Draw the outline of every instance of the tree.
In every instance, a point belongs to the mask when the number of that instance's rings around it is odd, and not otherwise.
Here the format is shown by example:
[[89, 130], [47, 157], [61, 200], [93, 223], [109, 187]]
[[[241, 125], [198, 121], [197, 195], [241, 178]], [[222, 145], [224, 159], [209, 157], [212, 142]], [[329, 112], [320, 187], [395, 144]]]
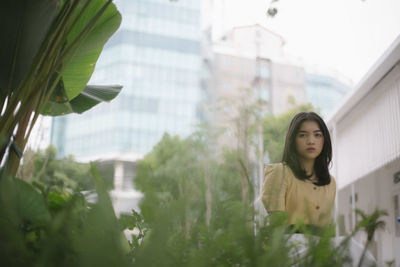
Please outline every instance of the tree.
[[206, 183], [204, 179], [205, 175], [211, 174], [205, 174], [203, 166], [204, 148], [200, 141], [190, 138], [183, 140], [176, 136], [172, 137], [167, 133], [148, 155], [142, 160], [138, 162], [137, 169], [137, 175], [134, 181], [136, 187], [144, 193], [144, 198], [140, 205], [144, 218], [150, 223], [155, 223], [158, 213], [164, 209], [174, 206], [182, 212], [176, 216], [181, 217], [180, 230], [188, 234], [194, 220], [202, 219], [206, 220], [204, 212], [206, 208], [205, 203], [205, 189]]
[[257, 164], [259, 153], [257, 145], [258, 142], [257, 137], [257, 128], [260, 123], [262, 110], [266, 103], [260, 100], [253, 90], [248, 88], [238, 88], [235, 92], [233, 97], [226, 97], [220, 98], [216, 110], [217, 115], [223, 118], [221, 124], [216, 127], [221, 129], [221, 134], [217, 138], [217, 146], [221, 146], [220, 142], [223, 144], [220, 151], [224, 151], [223, 157], [228, 165], [239, 173], [242, 187], [242, 201], [252, 205], [254, 197], [254, 171]]
[[265, 116], [263, 124], [264, 142], [264, 149], [268, 154], [271, 163], [276, 163], [281, 161], [283, 153], [285, 139], [288, 128], [291, 121], [295, 114], [304, 111], [313, 111], [317, 112], [319, 111], [310, 104], [305, 104], [293, 108], [282, 114], [276, 116], [272, 114]]
[[67, 189], [71, 191], [94, 190], [94, 184], [90, 172], [90, 165], [86, 163], [82, 163], [76, 162], [72, 156], [65, 157], [61, 159], [57, 159], [57, 152], [55, 146], [49, 146], [45, 151], [39, 150], [35, 152], [29, 149], [25, 152], [23, 162], [19, 170], [18, 177], [29, 182], [38, 182], [43, 184], [44, 186], [62, 189]]
[[104, 45], [109, 38], [118, 28], [122, 18], [111, 0], [43, 0], [37, 1], [7, 0], [1, 11], [1, 34], [6, 37], [0, 45], [1, 66], [0, 73], [0, 111], [0, 162], [5, 161], [1, 172], [6, 175], [15, 176], [27, 141], [34, 125], [40, 113], [51, 115], [57, 115], [75, 112], [80, 113], [103, 101], [111, 101], [120, 91], [122, 86], [87, 86], [95, 65]]

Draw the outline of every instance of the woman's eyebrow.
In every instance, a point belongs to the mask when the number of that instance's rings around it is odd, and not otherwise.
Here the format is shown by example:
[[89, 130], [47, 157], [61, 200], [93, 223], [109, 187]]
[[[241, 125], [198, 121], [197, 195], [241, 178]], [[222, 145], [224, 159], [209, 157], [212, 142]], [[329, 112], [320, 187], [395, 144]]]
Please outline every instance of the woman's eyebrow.
[[[300, 130], [299, 133], [308, 133], [308, 131]], [[316, 132], [322, 132], [322, 130], [314, 130], [313, 132], [315, 133]]]

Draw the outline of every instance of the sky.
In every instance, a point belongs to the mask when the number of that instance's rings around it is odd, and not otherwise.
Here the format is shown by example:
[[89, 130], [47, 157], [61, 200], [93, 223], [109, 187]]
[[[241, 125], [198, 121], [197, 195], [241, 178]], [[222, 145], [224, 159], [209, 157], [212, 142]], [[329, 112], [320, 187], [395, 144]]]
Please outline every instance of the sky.
[[227, 28], [234, 26], [258, 23], [277, 33], [283, 37], [286, 42], [284, 50], [287, 54], [310, 65], [325, 67], [341, 74], [349, 78], [355, 86], [384, 52], [400, 34], [400, 0], [280, 0], [273, 5], [278, 9], [278, 13], [273, 19], [266, 17], [265, 12], [270, 4], [270, 0], [216, 0], [224, 1], [227, 7], [224, 16], [223, 25]]

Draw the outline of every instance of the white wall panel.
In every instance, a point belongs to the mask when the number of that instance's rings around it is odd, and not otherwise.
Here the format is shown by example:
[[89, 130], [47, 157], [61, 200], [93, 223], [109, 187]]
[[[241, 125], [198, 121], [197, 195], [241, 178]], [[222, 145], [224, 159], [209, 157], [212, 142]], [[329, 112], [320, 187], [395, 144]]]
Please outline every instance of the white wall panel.
[[337, 123], [336, 134], [336, 173], [338, 177], [338, 186], [341, 188], [350, 183], [358, 179], [400, 157], [400, 65], [398, 64], [340, 121]]

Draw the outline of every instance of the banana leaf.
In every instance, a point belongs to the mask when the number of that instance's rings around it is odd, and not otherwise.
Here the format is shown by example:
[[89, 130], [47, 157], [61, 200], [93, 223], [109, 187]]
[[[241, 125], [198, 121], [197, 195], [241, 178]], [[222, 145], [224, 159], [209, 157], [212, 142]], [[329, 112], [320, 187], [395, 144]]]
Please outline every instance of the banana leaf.
[[[119, 27], [122, 19], [120, 14], [113, 3], [111, 3], [96, 23], [91, 31], [75, 53], [68, 56], [65, 60], [67, 65], [62, 75], [62, 80], [64, 84], [65, 92], [68, 99], [71, 100], [78, 96], [85, 88], [93, 72], [99, 56], [105, 44], [108, 40]], [[75, 26], [69, 34], [67, 38], [67, 42], [72, 42], [85, 27], [102, 6], [108, 2], [107, 0], [97, 0], [91, 2]], [[90, 0], [86, 0], [80, 2], [79, 10], [83, 8], [84, 4]]]
[[[0, 11], [0, 31], [5, 38], [0, 43], [0, 97], [2, 101], [18, 86], [27, 74], [32, 62], [48, 32], [51, 25], [62, 3], [68, 1], [52, 0], [37, 0], [33, 1], [17, 0], [5, 0]], [[64, 108], [66, 113], [75, 112], [81, 113], [98, 103], [91, 98], [84, 98], [85, 93], [81, 94], [84, 89], [93, 92], [97, 87], [90, 87], [86, 86], [94, 70], [95, 65], [102, 50], [107, 41], [119, 27], [121, 22], [121, 16], [114, 4], [110, 3], [91, 30], [73, 53], [68, 53], [63, 63], [64, 68], [61, 79], [62, 90], [56, 90], [57, 95], [53, 97], [47, 105], [43, 113], [47, 115], [55, 114], [59, 116], [62, 112], [61, 106], [54, 103], [54, 98], [70, 101], [78, 97], [74, 102], [70, 103], [71, 107], [66, 109]], [[69, 33], [65, 45], [65, 50], [74, 41], [95, 15], [109, 0], [81, 0], [72, 21], [76, 18], [87, 3], [89, 4]], [[116, 96], [117, 86], [112, 86], [113, 91], [110, 95]], [[99, 89], [101, 97], [105, 89]], [[83, 103], [84, 99], [88, 99], [89, 103]], [[51, 110], [61, 110], [55, 113]], [[66, 102], [62, 106], [69, 106]], [[107, 101], [111, 100], [106, 97]], [[49, 106], [57, 106], [52, 108]]]
[[110, 85], [106, 86], [94, 85], [87, 85], [84, 90], [80, 92], [78, 96], [77, 96], [70, 101], [60, 102], [53, 102], [49, 101], [46, 105], [42, 111], [42, 114], [45, 115], [55, 116], [64, 115], [71, 113], [82, 113], [88, 110], [94, 106], [102, 102], [108, 102], [115, 98], [120, 92], [123, 86], [117, 85]]
[[[0, 12], [0, 32], [2, 36], [2, 40], [0, 43], [0, 88], [1, 96], [5, 98], [6, 94], [8, 88], [16, 88], [25, 76], [47, 33], [60, 5], [61, 0], [37, 0], [33, 1], [17, 0], [2, 0]], [[14, 65], [14, 71], [11, 70]]]
[[[19, 147], [22, 152], [36, 120], [45, 106], [47, 114], [65, 114], [73, 112], [80, 113], [92, 107], [103, 100], [109, 101], [117, 95], [121, 89], [120, 85], [107, 88], [86, 87], [93, 72], [99, 56], [106, 42], [118, 28], [121, 22], [121, 16], [111, 0], [4, 0], [0, 13], [0, 32], [4, 38], [0, 45], [0, 109], [4, 111], [0, 117], [0, 136], [9, 140], [0, 147], [0, 162], [7, 153], [7, 143], [13, 142], [15, 147]], [[14, 153], [9, 153], [7, 173], [11, 176], [15, 176], [19, 165], [20, 158]], [[14, 133], [16, 140], [11, 140]]]

